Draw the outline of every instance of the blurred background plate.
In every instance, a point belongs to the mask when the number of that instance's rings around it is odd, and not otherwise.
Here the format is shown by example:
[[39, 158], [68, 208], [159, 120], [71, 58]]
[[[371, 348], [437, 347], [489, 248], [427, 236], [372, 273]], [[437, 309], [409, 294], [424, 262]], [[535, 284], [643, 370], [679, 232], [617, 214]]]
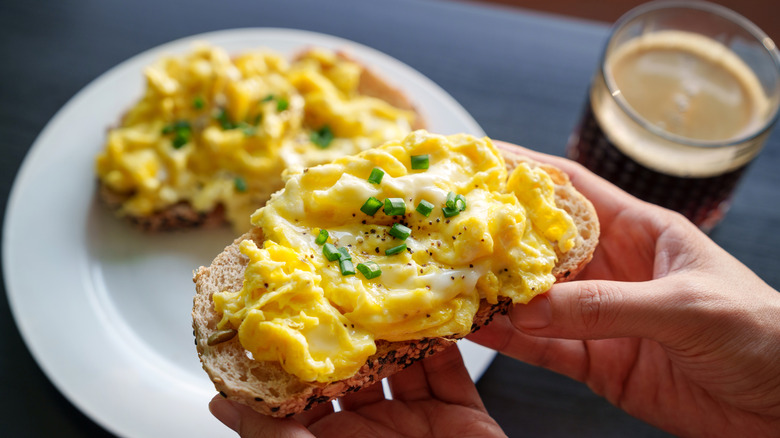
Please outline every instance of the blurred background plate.
[[[266, 28], [227, 30], [191, 36], [151, 49], [112, 68], [75, 95], [50, 121], [33, 144], [14, 182], [4, 222], [3, 267], [8, 298], [19, 330], [37, 362], [59, 390], [81, 410], [108, 430], [123, 436], [234, 436], [211, 416], [206, 405], [216, 391], [201, 368], [193, 344], [190, 313], [194, 291], [191, 271], [209, 262], [235, 237], [229, 229], [151, 235], [139, 232], [104, 209], [95, 199], [94, 155], [103, 147], [106, 130], [141, 96], [144, 87], [143, 68], [165, 54], [186, 52], [200, 39], [236, 52], [264, 46], [288, 54], [310, 45], [347, 50], [410, 95], [426, 119], [430, 131], [445, 134], [464, 132], [480, 136], [485, 135], [479, 125], [455, 100], [433, 82], [401, 62], [368, 47], [340, 38], [306, 31]], [[496, 353], [467, 342], [460, 343], [469, 372], [475, 380], [484, 372]]]

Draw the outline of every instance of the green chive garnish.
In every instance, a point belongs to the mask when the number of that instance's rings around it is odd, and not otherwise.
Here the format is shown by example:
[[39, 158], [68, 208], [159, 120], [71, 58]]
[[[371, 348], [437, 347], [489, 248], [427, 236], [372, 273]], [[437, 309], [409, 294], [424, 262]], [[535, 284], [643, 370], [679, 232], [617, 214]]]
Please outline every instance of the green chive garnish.
[[457, 209], [458, 208], [445, 206], [442, 209], [443, 214], [445, 218], [449, 218], [458, 215], [461, 211]]
[[329, 243], [325, 243], [323, 246], [323, 255], [330, 261], [335, 261], [341, 259], [341, 254], [337, 248], [333, 244]]
[[242, 121], [235, 125], [235, 128], [237, 128], [241, 130], [246, 136], [251, 136], [255, 134], [257, 129], [253, 126], [246, 122]]
[[273, 94], [269, 94], [260, 101], [263, 102], [268, 102], [274, 99], [274, 95]]
[[322, 245], [327, 242], [329, 235], [328, 231], [324, 229], [321, 229], [319, 233], [319, 234], [315, 240], [316, 245]]
[[172, 141], [172, 145], [174, 149], [179, 149], [185, 145], [189, 142], [189, 140], [188, 136], [179, 135], [177, 134]]
[[355, 269], [354, 265], [352, 261], [347, 259], [342, 259], [339, 261], [339, 265], [342, 276], [353, 275], [355, 275]]
[[372, 279], [381, 276], [381, 270], [378, 264], [372, 261], [368, 261], [364, 263], [359, 263], [356, 268], [361, 272], [366, 279]]
[[235, 177], [234, 180], [234, 186], [237, 191], [243, 193], [247, 191], [247, 186], [246, 182], [243, 178], [239, 177]]
[[446, 207], [453, 208], [455, 208], [455, 198], [456, 196], [454, 192], [450, 191], [449, 193], [448, 191], [447, 197], [445, 203]]
[[429, 217], [435, 205], [425, 200], [421, 200], [417, 207], [416, 206], [416, 211], [417, 211], [426, 217]]
[[287, 109], [289, 105], [289, 102], [284, 98], [281, 97], [277, 99], [277, 112], [281, 112]]
[[394, 255], [402, 252], [406, 250], [407, 246], [404, 242], [403, 244], [387, 249], [385, 252], [386, 255]]
[[342, 260], [352, 260], [351, 256], [346, 248], [342, 247], [337, 248], [340, 255], [339, 254], [339, 259]]
[[406, 239], [410, 236], [412, 230], [404, 225], [397, 223], [395, 223], [389, 231], [390, 235], [404, 241]]
[[311, 133], [310, 138], [311, 141], [318, 146], [323, 149], [328, 147], [334, 138], [334, 134], [333, 133], [328, 125], [325, 125], [318, 130]]
[[384, 175], [384, 171], [378, 168], [374, 168], [371, 172], [371, 173], [367, 180], [371, 183], [374, 184], [380, 184]]
[[454, 192], [449, 192], [446, 199], [445, 203], [445, 207], [442, 208], [445, 217], [450, 217], [454, 216], [458, 214], [466, 209], [466, 198], [461, 194], [456, 195]]
[[460, 211], [464, 211], [466, 208], [466, 199], [464, 195], [460, 194], [457, 194], [455, 198], [455, 207]]
[[384, 213], [391, 216], [400, 215], [404, 215], [406, 210], [405, 204], [402, 198], [386, 198], [384, 205]]
[[411, 156], [411, 169], [429, 169], [429, 155], [427, 154], [421, 155]]
[[227, 110], [223, 108], [224, 109], [220, 109], [215, 118], [219, 123], [223, 130], [230, 130], [236, 128], [236, 126], [230, 119]]
[[372, 217], [382, 206], [382, 202], [374, 197], [369, 197], [367, 201], [363, 205], [360, 209], [362, 212]]
[[172, 140], [172, 146], [176, 149], [178, 149], [189, 143], [192, 133], [191, 126], [189, 122], [185, 120], [180, 120], [163, 128], [161, 132], [164, 135], [174, 133], [174, 137]]
[[194, 98], [193, 103], [193, 107], [196, 109], [201, 109], [203, 108], [205, 104], [204, 99], [200, 96], [198, 96]]

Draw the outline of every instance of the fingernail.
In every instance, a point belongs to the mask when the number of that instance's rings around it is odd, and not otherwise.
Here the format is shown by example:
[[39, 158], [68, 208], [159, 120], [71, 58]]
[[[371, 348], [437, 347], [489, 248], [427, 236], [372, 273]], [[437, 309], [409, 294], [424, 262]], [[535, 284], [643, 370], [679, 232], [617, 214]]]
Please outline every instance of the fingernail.
[[552, 322], [551, 307], [547, 295], [540, 295], [531, 300], [528, 304], [515, 306], [512, 316], [513, 322], [521, 328], [530, 329], [540, 329], [548, 326]]
[[238, 432], [240, 425], [240, 414], [232, 402], [220, 396], [215, 396], [209, 404], [209, 409], [215, 417], [228, 427], [237, 432]]

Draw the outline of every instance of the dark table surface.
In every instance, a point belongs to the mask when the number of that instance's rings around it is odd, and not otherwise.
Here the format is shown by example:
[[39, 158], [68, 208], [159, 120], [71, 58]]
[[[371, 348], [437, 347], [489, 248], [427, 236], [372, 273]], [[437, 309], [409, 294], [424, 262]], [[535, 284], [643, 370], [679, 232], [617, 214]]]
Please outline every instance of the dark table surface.
[[[459, 101], [491, 137], [521, 144], [548, 153], [561, 155], [568, 136], [577, 121], [591, 75], [609, 28], [605, 25], [522, 11], [457, 2], [401, 0], [389, 1], [342, 0], [322, 2], [303, 0], [276, 1], [138, 0], [132, 2], [75, 0], [56, 2], [29, 0], [22, 2], [0, 1], [0, 213], [4, 216], [9, 192], [17, 171], [33, 141], [55, 112], [83, 87], [116, 64], [147, 49], [177, 38], [208, 31], [244, 27], [283, 27], [316, 31], [357, 41], [393, 56], [433, 80]], [[498, 356], [477, 385], [488, 409], [510, 436], [666, 436], [662, 432], [627, 415], [588, 390], [584, 385], [563, 377]], [[111, 436], [108, 432], [85, 416], [55, 389], [29, 353], [12, 318], [7, 300], [0, 300], [0, 375], [4, 395], [0, 399], [0, 434], [7, 436]], [[780, 222], [780, 137], [776, 131], [756, 163], [748, 171], [727, 219], [712, 233], [712, 238], [775, 287], [780, 289], [780, 235], [775, 228]]]

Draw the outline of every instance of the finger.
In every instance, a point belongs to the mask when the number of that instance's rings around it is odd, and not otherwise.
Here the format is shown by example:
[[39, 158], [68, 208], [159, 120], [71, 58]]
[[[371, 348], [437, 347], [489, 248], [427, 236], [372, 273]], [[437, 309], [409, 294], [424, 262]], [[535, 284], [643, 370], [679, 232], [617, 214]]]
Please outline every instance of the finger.
[[485, 410], [484, 406], [475, 386], [465, 366], [459, 350], [455, 344], [440, 352], [423, 360], [422, 363], [428, 383], [433, 396], [444, 402]]
[[588, 352], [584, 341], [578, 340], [537, 337], [526, 334], [515, 328], [507, 315], [495, 317], [491, 323], [468, 336], [469, 340], [529, 364], [546, 368], [579, 381], [584, 381], [588, 368]]
[[515, 305], [509, 312], [510, 319], [516, 328], [532, 336], [583, 340], [625, 337], [642, 337], [660, 341], [668, 339], [669, 331], [686, 323], [683, 319], [681, 298], [686, 295], [678, 293], [681, 287], [671, 276], [661, 279], [644, 282], [624, 282], [591, 280], [555, 284], [550, 291], [535, 298], [527, 305]]
[[242, 404], [224, 398], [216, 395], [209, 404], [209, 408], [213, 415], [227, 426], [244, 438], [256, 438], [270, 436], [285, 438], [310, 438], [314, 436], [300, 423], [291, 419], [281, 419], [263, 415]]
[[404, 401], [411, 401], [427, 399], [431, 399], [431, 393], [425, 373], [425, 370], [421, 361], [413, 364], [400, 372], [389, 377], [388, 380], [393, 399]]
[[294, 416], [295, 420], [307, 427], [323, 418], [324, 417], [333, 413], [334, 411], [333, 403], [331, 401], [327, 401], [314, 406], [309, 410], [302, 412]]
[[365, 387], [356, 392], [347, 395], [338, 400], [343, 410], [355, 410], [361, 407], [379, 402], [385, 399], [382, 383], [381, 380], [367, 387]]

